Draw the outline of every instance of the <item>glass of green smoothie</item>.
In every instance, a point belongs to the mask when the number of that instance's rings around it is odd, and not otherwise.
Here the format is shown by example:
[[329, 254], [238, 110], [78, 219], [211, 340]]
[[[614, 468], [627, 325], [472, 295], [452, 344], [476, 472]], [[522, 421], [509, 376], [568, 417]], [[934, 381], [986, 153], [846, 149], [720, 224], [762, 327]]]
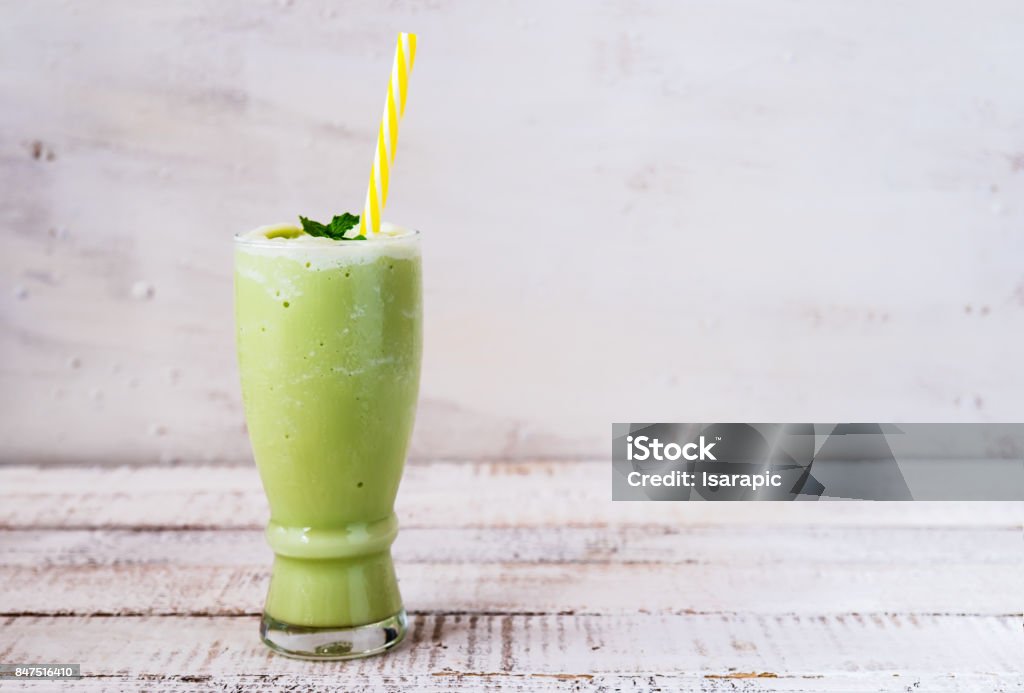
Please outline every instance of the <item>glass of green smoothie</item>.
[[262, 639], [271, 649], [290, 656], [317, 659], [348, 659], [380, 653], [400, 643], [406, 631], [406, 618], [389, 550], [398, 530], [393, 508], [413, 427], [419, 384], [422, 338], [420, 234], [385, 224], [368, 239], [352, 240], [317, 237], [292, 224], [262, 227], [235, 237], [235, 300], [238, 357], [244, 405], [252, 447], [272, 515], [265, 535], [276, 557], [261, 625]]

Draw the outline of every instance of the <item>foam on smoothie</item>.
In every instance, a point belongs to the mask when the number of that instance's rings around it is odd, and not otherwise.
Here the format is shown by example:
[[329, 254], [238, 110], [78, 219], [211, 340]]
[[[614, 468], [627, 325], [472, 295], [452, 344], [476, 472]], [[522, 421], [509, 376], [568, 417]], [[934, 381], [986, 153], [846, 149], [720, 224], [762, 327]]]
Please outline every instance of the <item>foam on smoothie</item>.
[[391, 224], [382, 224], [380, 233], [365, 240], [335, 240], [330, 238], [310, 236], [301, 227], [285, 223], [258, 227], [237, 237], [241, 242], [236, 244], [237, 249], [242, 252], [291, 259], [301, 263], [308, 269], [315, 271], [334, 269], [345, 266], [371, 263], [382, 257], [409, 259], [419, 256], [417, 232]]

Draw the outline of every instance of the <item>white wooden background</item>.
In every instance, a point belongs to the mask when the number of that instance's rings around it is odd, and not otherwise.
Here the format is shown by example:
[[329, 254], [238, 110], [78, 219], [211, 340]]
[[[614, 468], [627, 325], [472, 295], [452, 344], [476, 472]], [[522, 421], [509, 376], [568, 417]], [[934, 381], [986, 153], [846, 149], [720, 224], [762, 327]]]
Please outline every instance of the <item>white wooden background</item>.
[[396, 31], [419, 31], [420, 45], [387, 217], [425, 231], [427, 332], [422, 404], [413, 453], [418, 457], [558, 457], [606, 453], [611, 420], [1016, 420], [1022, 411], [1024, 317], [1024, 5], [1014, 0], [883, 2], [726, 0], [721, 2], [456, 2], [369, 3], [313, 1], [70, 2], [1, 0], [0, 25], [0, 460], [111, 462], [245, 460], [248, 455], [233, 358], [230, 236], [257, 224], [360, 207]]

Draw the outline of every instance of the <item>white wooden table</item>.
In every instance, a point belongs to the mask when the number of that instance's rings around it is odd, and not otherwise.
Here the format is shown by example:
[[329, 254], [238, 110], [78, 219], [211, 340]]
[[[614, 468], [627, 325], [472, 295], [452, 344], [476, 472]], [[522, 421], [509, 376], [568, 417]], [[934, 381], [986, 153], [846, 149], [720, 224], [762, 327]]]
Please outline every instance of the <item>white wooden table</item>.
[[[398, 501], [402, 529], [394, 550], [405, 601], [412, 618], [411, 633], [398, 651], [354, 663], [308, 663], [273, 655], [258, 641], [257, 627], [272, 556], [261, 538], [267, 510], [253, 466], [91, 467], [0, 466], [0, 663], [80, 662], [85, 677], [69, 686], [83, 690], [454, 690], [668, 690], [845, 691], [880, 690], [1020, 690], [1022, 686], [1022, 578], [1024, 574], [1021, 503], [611, 503], [608, 462], [438, 462], [410, 463]], [[2, 689], [64, 690], [69, 684], [6, 682]]]

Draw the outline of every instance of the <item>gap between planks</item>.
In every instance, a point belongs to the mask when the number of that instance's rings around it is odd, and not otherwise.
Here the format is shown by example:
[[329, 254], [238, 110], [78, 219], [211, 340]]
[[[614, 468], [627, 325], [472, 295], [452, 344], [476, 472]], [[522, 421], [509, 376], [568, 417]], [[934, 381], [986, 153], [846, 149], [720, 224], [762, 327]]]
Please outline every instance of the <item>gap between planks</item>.
[[[791, 527], [768, 529], [753, 527], [699, 527], [615, 526], [611, 527], [525, 527], [461, 528], [403, 527], [392, 550], [398, 564], [416, 563], [683, 564], [773, 565], [792, 562], [794, 556], [802, 556], [812, 566], [839, 564], [858, 570], [875, 565], [945, 566], [951, 564], [1012, 564], [1024, 570], [1020, 531], [985, 528], [901, 528]], [[266, 564], [272, 556], [261, 529], [190, 530], [177, 528], [170, 531], [149, 529], [86, 530], [78, 529], [44, 530], [26, 528], [0, 531], [0, 567], [27, 567], [120, 566], [158, 564], [205, 566], [256, 566]]]
[[[252, 458], [204, 460], [189, 459], [166, 462], [139, 460], [129, 460], [107, 459], [90, 461], [86, 463], [60, 458], [41, 457], [36, 459], [0, 459], [0, 469], [7, 467], [35, 467], [44, 469], [123, 468], [156, 468], [179, 469], [214, 468], [246, 468], [256, 470], [256, 465]], [[405, 463], [407, 467], [436, 464], [509, 464], [507, 465], [580, 463], [587, 464], [609, 464], [608, 459], [593, 455], [560, 455], [528, 456], [477, 455], [472, 457], [448, 456], [409, 456]]]

